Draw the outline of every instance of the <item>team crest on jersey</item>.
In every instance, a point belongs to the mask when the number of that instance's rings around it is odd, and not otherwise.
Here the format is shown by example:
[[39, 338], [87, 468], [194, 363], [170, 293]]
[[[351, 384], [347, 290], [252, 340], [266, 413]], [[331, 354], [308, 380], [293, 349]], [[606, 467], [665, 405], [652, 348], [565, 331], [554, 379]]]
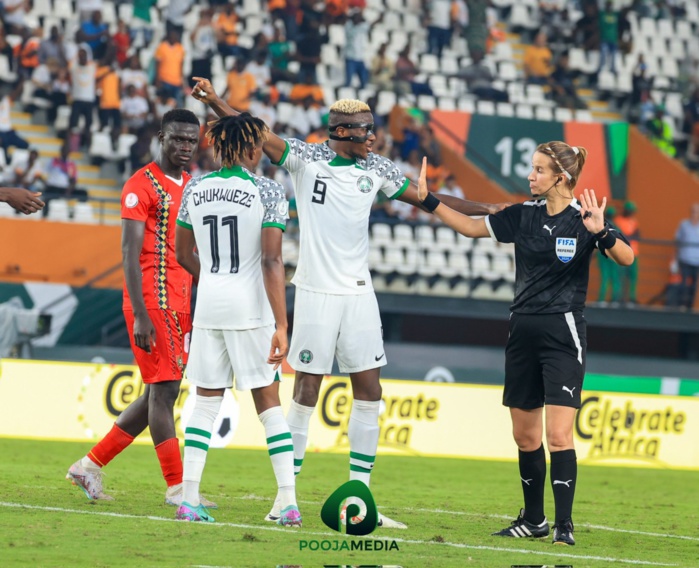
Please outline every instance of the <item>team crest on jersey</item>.
[[556, 238], [556, 246], [555, 251], [558, 258], [561, 262], [566, 263], [570, 261], [574, 257], [576, 250], [577, 242], [577, 238], [562, 238], [558, 237], [560, 238]]
[[371, 191], [373, 187], [373, 182], [370, 177], [366, 176], [360, 176], [357, 181], [357, 187], [361, 193], [367, 193]]
[[125, 199], [125, 206], [128, 208], [133, 208], [137, 205], [139, 201], [138, 196], [134, 193], [128, 193]]
[[311, 363], [313, 359], [313, 355], [311, 351], [309, 350], [302, 350], [299, 355], [299, 358], [302, 363], [307, 364]]

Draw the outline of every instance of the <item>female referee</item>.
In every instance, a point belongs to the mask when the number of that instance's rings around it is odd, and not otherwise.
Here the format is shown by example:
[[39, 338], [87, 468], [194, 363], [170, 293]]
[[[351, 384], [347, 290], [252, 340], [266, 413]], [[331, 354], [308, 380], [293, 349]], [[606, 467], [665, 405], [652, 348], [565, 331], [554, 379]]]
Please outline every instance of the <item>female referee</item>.
[[494, 536], [543, 538], [549, 536], [549, 526], [544, 513], [544, 490], [546, 474], [546, 460], [542, 440], [544, 406], [546, 410], [546, 435], [551, 464], [551, 476], [555, 505], [553, 544], [574, 545], [572, 511], [577, 474], [577, 465], [573, 434], [575, 411], [580, 407], [586, 354], [586, 323], [583, 316], [592, 253], [596, 249], [620, 265], [631, 265], [635, 256], [623, 236], [603, 218], [606, 197], [599, 206], [594, 191], [585, 189], [577, 202], [573, 191], [584, 166], [587, 150], [558, 141], [538, 145], [532, 159], [532, 170], [528, 178], [533, 199], [479, 219], [473, 219], [452, 210], [427, 190], [425, 159], [419, 181], [419, 197], [425, 207], [453, 229], [469, 237], [491, 237], [497, 242], [514, 243], [516, 264], [515, 294], [509, 326], [503, 404], [510, 408], [514, 439], [519, 449], [519, 468], [525, 504], [517, 519]]

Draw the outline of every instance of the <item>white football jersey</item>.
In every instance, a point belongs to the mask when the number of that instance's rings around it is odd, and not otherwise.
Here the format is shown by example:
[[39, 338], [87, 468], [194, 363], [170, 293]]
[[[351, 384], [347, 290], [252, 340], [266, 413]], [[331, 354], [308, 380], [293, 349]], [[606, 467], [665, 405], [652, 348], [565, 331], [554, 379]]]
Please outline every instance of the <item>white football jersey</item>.
[[367, 159], [352, 160], [339, 156], [326, 144], [308, 144], [296, 139], [288, 139], [280, 164], [290, 172], [295, 189], [300, 231], [300, 247], [297, 268], [292, 282], [299, 288], [330, 294], [363, 294], [373, 291], [368, 264], [369, 239], [368, 228], [370, 211], [377, 192], [381, 189], [390, 199], [395, 199], [407, 189], [409, 182], [392, 160], [370, 153]]
[[283, 187], [275, 181], [255, 175], [239, 165], [217, 171], [191, 180], [185, 188], [177, 221], [178, 225], [193, 230], [201, 266], [193, 325], [200, 328], [224, 330], [257, 328], [275, 323], [264, 286], [261, 264], [261, 228], [276, 227], [285, 230], [288, 213], [288, 205]]

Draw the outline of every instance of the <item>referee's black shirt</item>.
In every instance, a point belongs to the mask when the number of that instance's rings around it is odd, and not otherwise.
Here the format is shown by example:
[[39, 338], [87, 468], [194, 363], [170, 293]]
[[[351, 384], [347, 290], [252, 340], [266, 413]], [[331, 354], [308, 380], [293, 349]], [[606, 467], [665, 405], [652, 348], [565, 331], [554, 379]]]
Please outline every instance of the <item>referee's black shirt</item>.
[[[527, 314], [542, 313], [540, 314], [573, 312], [583, 310], [587, 292], [591, 254], [597, 247], [597, 241], [583, 224], [580, 212], [581, 207], [575, 198], [566, 209], [554, 216], [547, 215], [546, 199], [510, 206], [495, 214], [484, 217], [491, 236], [498, 242], [515, 244], [515, 256], [516, 272], [514, 301], [511, 307], [512, 312]], [[624, 236], [617, 233], [625, 242]]]

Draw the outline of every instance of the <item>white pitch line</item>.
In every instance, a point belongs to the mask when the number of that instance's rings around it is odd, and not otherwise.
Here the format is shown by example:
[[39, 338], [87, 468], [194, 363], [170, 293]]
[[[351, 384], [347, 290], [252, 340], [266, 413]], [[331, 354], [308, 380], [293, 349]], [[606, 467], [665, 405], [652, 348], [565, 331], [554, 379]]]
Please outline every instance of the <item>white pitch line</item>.
[[[575, 523], [577, 527], [581, 527], [612, 532], [616, 532], [651, 537], [668, 538], [699, 542], [699, 537], [694, 537], [664, 533], [659, 533], [616, 528], [600, 525], [585, 523]], [[458, 516], [481, 517], [512, 520], [513, 515], [501, 515], [481, 513], [454, 511], [439, 509], [418, 508], [400, 507], [387, 507], [386, 510], [390, 510], [437, 514], [442, 514]], [[272, 499], [252, 494], [240, 497], [234, 499], [268, 501], [272, 502]], [[322, 505], [322, 502], [299, 500], [298, 503], [309, 505]]]
[[[648, 566], [677, 566], [677, 564], [662, 563], [649, 561], [589, 555], [580, 555], [560, 553], [556, 551], [550, 552], [479, 545], [471, 545], [460, 543], [426, 541], [411, 539], [384, 537], [366, 536], [367, 539], [393, 541], [406, 544], [429, 545], [437, 545], [463, 549], [525, 554], [532, 554], [538, 556], [553, 556], [559, 558], [569, 558], [581, 560], [590, 560]], [[38, 506], [7, 502], [0, 502], [0, 507], [37, 510], [131, 519], [178, 523], [183, 522], [172, 518], [137, 515], [104, 511], [96, 511], [78, 510], [55, 507]], [[294, 529], [261, 525], [253, 525], [224, 522], [202, 523], [199, 526], [218, 527], [225, 527], [283, 532], [287, 534], [297, 534], [301, 536], [320, 536], [338, 538], [346, 536], [339, 533], [330, 532], [302, 531], [295, 533]]]

